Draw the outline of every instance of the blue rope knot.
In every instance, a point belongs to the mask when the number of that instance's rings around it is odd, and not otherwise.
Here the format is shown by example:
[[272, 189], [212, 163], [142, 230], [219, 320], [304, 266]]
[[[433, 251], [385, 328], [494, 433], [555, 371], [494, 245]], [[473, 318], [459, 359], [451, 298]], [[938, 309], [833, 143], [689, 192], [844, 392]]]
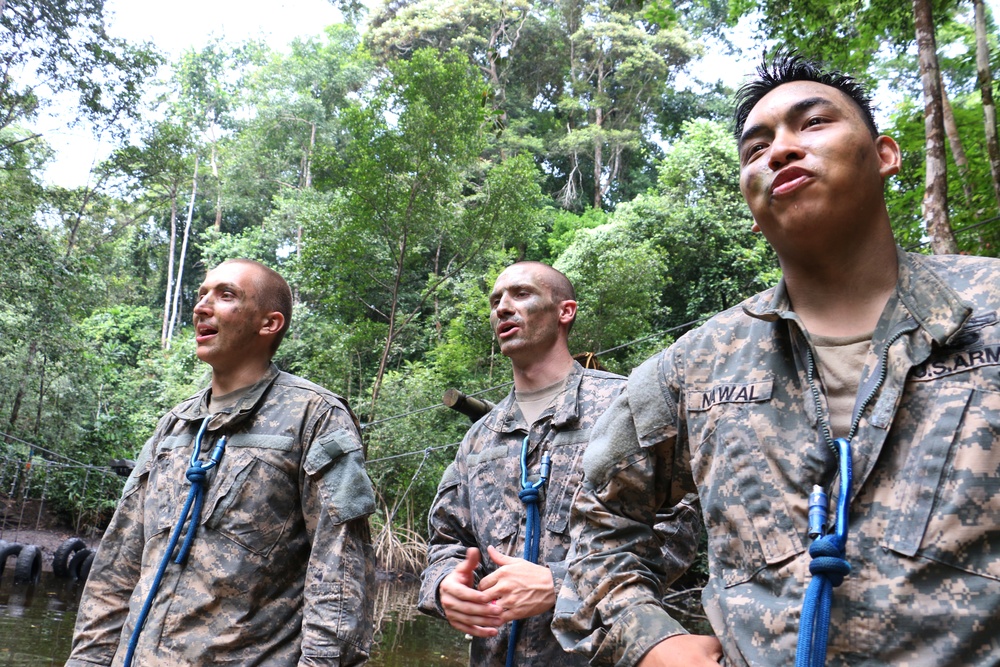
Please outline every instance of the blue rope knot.
[[813, 560], [810, 562], [809, 569], [811, 574], [825, 576], [833, 587], [838, 587], [842, 584], [844, 579], [851, 571], [851, 567], [845, 556], [845, 551], [839, 544], [835, 535], [828, 535], [817, 539], [810, 546], [809, 553]]
[[162, 581], [165, 571], [185, 526], [188, 526], [187, 533], [175, 560], [174, 564], [183, 564], [187, 557], [199, 522], [204, 496], [204, 486], [208, 472], [218, 464], [225, 449], [226, 437], [222, 435], [209, 455], [209, 460], [203, 462], [199, 458], [203, 436], [210, 421], [207, 417], [202, 423], [196, 435], [191, 456], [191, 463], [184, 476], [191, 484], [188, 496], [177, 523], [171, 533], [164, 553], [130, 637], [124, 661], [124, 667], [131, 667], [140, 634]]
[[197, 461], [195, 464], [188, 468], [186, 472], [186, 477], [189, 482], [199, 487], [202, 485], [206, 478], [209, 469], [204, 468], [201, 461]]
[[[840, 482], [835, 533], [818, 537], [810, 546], [809, 553], [812, 558], [809, 568], [813, 576], [804, 596], [796, 654], [795, 667], [823, 667], [826, 659], [833, 593], [833, 589], [841, 584], [852, 569], [846, 559], [846, 544], [848, 532], [848, 506], [851, 492], [852, 472], [852, 460], [849, 440], [838, 437], [833, 443], [838, 451]], [[826, 522], [824, 517], [816, 523], [820, 527]]]
[[521, 490], [518, 495], [519, 498], [526, 506], [530, 504], [537, 504], [540, 498], [540, 493], [539, 488], [529, 487]]
[[[542, 453], [539, 478], [533, 483], [528, 481], [528, 473], [527, 458], [529, 442], [529, 436], [525, 436], [522, 443], [520, 462], [521, 470], [521, 489], [518, 493], [518, 497], [526, 507], [526, 514], [523, 558], [532, 563], [538, 563], [540, 543], [540, 530], [541, 522], [539, 506], [542, 491], [548, 480], [551, 464], [551, 456], [546, 452]], [[505, 667], [514, 667], [516, 646], [521, 625], [521, 620], [513, 620], [511, 626]]]

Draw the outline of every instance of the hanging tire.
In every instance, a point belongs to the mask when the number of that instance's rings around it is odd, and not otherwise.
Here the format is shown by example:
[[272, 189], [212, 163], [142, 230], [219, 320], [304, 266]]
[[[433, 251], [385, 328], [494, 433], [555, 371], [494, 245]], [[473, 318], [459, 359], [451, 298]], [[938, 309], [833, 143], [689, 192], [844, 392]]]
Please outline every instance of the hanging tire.
[[80, 550], [86, 548], [86, 544], [82, 539], [73, 537], [66, 540], [59, 546], [55, 552], [52, 566], [54, 575], [59, 578], [66, 578], [70, 577], [69, 564], [71, 557]]
[[5, 569], [8, 558], [18, 554], [22, 551], [23, 545], [16, 543], [11, 543], [3, 542], [0, 546], [0, 576], [2, 576]]
[[81, 564], [78, 577], [80, 581], [86, 581], [89, 576], [89, 574], [97, 551], [89, 550], [90, 552]]
[[94, 551], [88, 548], [84, 548], [75, 553], [69, 563], [68, 568], [69, 576], [75, 580], [85, 580], [89, 570], [89, 565], [85, 573], [82, 572], [83, 565], [87, 558], [93, 555]]
[[29, 584], [33, 585], [37, 583], [40, 576], [42, 565], [42, 557], [40, 548], [35, 545], [27, 545], [22, 548], [18, 556], [15, 566], [14, 584]]

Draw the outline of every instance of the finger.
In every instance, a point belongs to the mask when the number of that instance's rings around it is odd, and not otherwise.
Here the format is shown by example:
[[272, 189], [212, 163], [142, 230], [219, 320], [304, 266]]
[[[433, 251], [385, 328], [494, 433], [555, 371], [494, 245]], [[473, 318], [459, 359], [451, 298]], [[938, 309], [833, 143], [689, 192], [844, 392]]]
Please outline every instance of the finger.
[[509, 557], [502, 553], [493, 546], [490, 545], [486, 548], [490, 558], [499, 566], [506, 565], [518, 559], [511, 557]]
[[473, 625], [485, 627], [500, 627], [504, 622], [500, 615], [500, 610], [498, 606], [494, 605], [459, 605], [445, 607], [446, 617], [450, 620], [455, 620], [468, 625]]
[[495, 600], [499, 595], [499, 591], [491, 590], [501, 582], [501, 575], [499, 570], [497, 570], [483, 578], [479, 583], [478, 589], [481, 592], [489, 595], [491, 600]]
[[465, 584], [457, 574], [453, 573], [454, 576], [450, 575], [443, 580], [440, 586], [439, 592], [443, 603], [446, 598], [462, 602], [479, 605], [487, 605], [493, 601], [494, 597]]
[[471, 547], [467, 549], [465, 559], [456, 567], [456, 571], [458, 571], [464, 575], [471, 575], [479, 565], [481, 558], [479, 548]]
[[496, 636], [499, 632], [497, 628], [493, 627], [485, 627], [466, 623], [448, 618], [450, 625], [461, 632], [480, 638], [487, 638]]

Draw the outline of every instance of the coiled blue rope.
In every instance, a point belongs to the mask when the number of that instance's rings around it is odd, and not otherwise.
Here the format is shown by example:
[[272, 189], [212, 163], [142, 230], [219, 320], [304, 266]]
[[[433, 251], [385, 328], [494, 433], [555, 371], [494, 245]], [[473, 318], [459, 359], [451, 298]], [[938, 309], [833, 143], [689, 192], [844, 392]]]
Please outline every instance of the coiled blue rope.
[[840, 474], [840, 485], [837, 506], [835, 534], [819, 536], [811, 545], [809, 551], [811, 557], [810, 572], [813, 576], [805, 595], [800, 625], [796, 655], [795, 667], [823, 667], [826, 659], [833, 588], [839, 586], [852, 569], [846, 558], [846, 546], [848, 530], [848, 508], [852, 478], [852, 460], [849, 440], [837, 438], [834, 443], [838, 451]]
[[[541, 528], [539, 505], [541, 492], [548, 479], [551, 466], [551, 459], [549, 453], [545, 452], [541, 459], [539, 479], [533, 483], [528, 481], [527, 458], [529, 437], [525, 436], [522, 444], [520, 460], [521, 476], [521, 490], [518, 495], [526, 509], [526, 520], [523, 559], [536, 564], [538, 559]], [[506, 667], [513, 667], [517, 640], [521, 624], [520, 620], [514, 620], [511, 625], [506, 662]]]
[[211, 418], [205, 418], [197, 433], [191, 457], [191, 464], [186, 473], [186, 477], [192, 485], [179, 519], [172, 532], [166, 549], [134, 627], [129, 641], [123, 667], [131, 667], [132, 662], [139, 638], [155, 597], [161, 584], [164, 573], [190, 515], [190, 525], [180, 550], [174, 562], [178, 564], [184, 564], [199, 522], [204, 498], [204, 483], [208, 472], [218, 464], [224, 452], [226, 437], [222, 436], [211, 452], [208, 461], [202, 462], [199, 458], [203, 435]]

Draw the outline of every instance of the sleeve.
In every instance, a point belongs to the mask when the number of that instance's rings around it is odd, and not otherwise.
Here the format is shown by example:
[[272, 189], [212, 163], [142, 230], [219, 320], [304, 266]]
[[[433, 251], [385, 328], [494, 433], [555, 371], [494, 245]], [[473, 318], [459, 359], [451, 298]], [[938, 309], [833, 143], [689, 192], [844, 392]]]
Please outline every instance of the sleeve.
[[465, 558], [468, 548], [478, 546], [472, 527], [471, 507], [468, 494], [466, 455], [468, 441], [471, 436], [467, 434], [453, 463], [449, 465], [442, 477], [428, 516], [429, 539], [428, 554], [428, 565], [422, 573], [417, 607], [421, 612], [444, 619], [445, 615], [439, 601], [438, 590], [441, 582]]
[[373, 634], [375, 563], [368, 517], [375, 509], [374, 489], [365, 469], [361, 438], [348, 410], [335, 407], [324, 427], [309, 446], [305, 458], [302, 506], [312, 545], [305, 581], [300, 666], [335, 665], [347, 667], [366, 664]]
[[576, 537], [557, 602], [552, 631], [566, 650], [584, 654], [596, 665], [630, 666], [637, 664], [652, 647], [667, 638], [687, 631], [667, 612], [660, 601], [667, 585], [683, 573], [691, 563], [692, 544], [696, 545], [701, 531], [699, 514], [692, 505], [693, 482], [674, 458], [677, 439], [676, 408], [660, 379], [658, 356], [635, 370], [625, 390], [597, 422], [584, 458], [585, 480], [575, 500], [571, 516], [571, 529]]
[[75, 626], [71, 653], [65, 667], [85, 667], [91, 665], [110, 665], [119, 647], [122, 631], [129, 613], [129, 601], [139, 582], [144, 544], [143, 510], [153, 448], [157, 439], [155, 435], [144, 446], [135, 467], [124, 488], [122, 497], [98, 548], [81, 599]]

